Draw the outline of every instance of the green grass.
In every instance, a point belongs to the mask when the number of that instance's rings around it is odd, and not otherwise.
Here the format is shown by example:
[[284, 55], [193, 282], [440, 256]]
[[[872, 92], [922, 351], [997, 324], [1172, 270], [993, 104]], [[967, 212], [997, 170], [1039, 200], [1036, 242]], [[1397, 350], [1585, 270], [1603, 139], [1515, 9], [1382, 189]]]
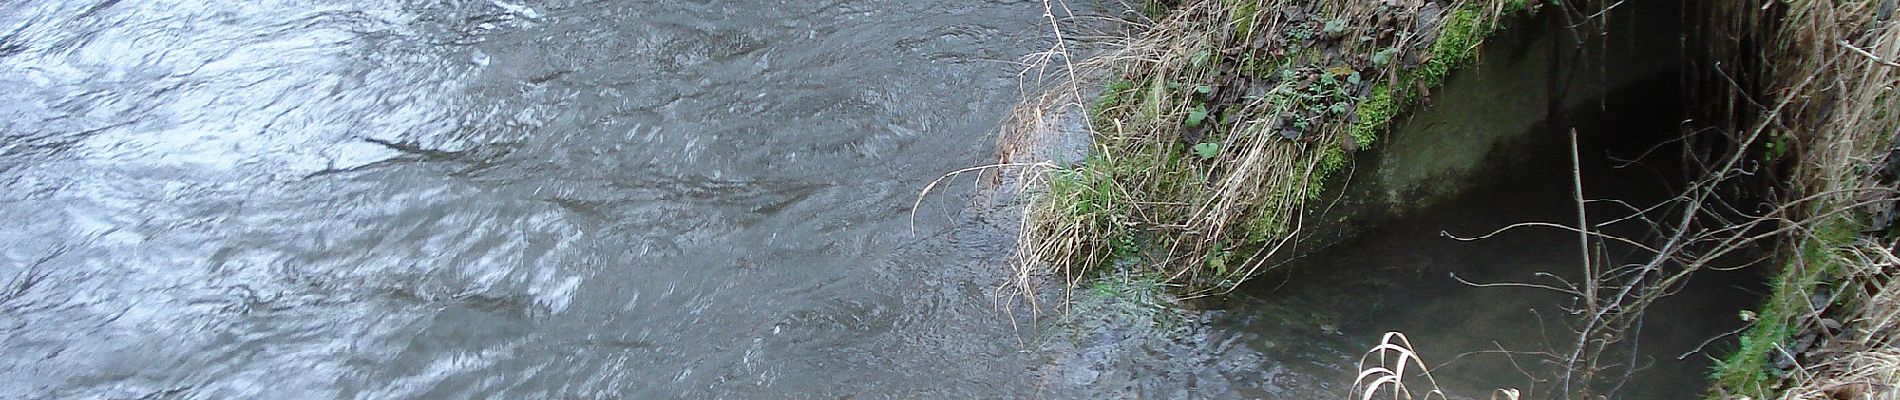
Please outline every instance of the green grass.
[[1716, 363], [1711, 374], [1711, 381], [1721, 394], [1748, 396], [1752, 398], [1775, 398], [1783, 376], [1775, 370], [1769, 355], [1779, 347], [1787, 346], [1800, 331], [1802, 324], [1801, 316], [1810, 312], [1808, 296], [1819, 286], [1826, 284], [1838, 284], [1844, 272], [1846, 260], [1840, 252], [1853, 243], [1864, 226], [1857, 219], [1846, 216], [1835, 216], [1817, 225], [1810, 236], [1799, 244], [1797, 257], [1791, 258], [1770, 282], [1771, 295], [1755, 313], [1756, 322], [1739, 338], [1737, 349]]
[[1229, 10], [1234, 19], [1232, 25], [1235, 32], [1247, 32], [1240, 38], [1244, 41], [1251, 38], [1255, 22], [1256, 14], [1259, 10], [1261, 6], [1261, 0], [1225, 0], [1225, 4]]

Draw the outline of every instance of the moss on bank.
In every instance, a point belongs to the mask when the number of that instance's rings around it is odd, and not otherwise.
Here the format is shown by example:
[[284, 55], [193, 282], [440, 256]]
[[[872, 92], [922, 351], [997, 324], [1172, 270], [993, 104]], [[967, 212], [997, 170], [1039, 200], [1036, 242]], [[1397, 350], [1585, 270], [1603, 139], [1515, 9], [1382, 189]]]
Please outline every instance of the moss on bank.
[[1023, 274], [1054, 270], [1075, 282], [1108, 266], [1164, 275], [1190, 295], [1229, 290], [1256, 273], [1271, 254], [1291, 240], [1300, 229], [1302, 212], [1349, 162], [1353, 153], [1375, 147], [1398, 116], [1455, 70], [1476, 60], [1482, 41], [1500, 27], [1500, 18], [1529, 11], [1535, 6], [1524, 0], [1468, 1], [1442, 11], [1434, 1], [1407, 8], [1388, 3], [1345, 0], [1208, 0], [1183, 4], [1126, 47], [1082, 64], [1078, 71], [1102, 83], [1095, 99], [1083, 101], [1095, 145], [1084, 162], [1046, 174], [1047, 189], [1030, 208], [1018, 256]]
[[[1796, 245], [1795, 256], [1788, 259], [1770, 283], [1771, 293], [1758, 310], [1742, 312], [1741, 318], [1756, 321], [1738, 340], [1736, 350], [1717, 362], [1711, 377], [1714, 385], [1731, 395], [1744, 395], [1753, 398], [1772, 398], [1781, 380], [1787, 377], [1785, 367], [1776, 365], [1793, 361], [1796, 336], [1801, 333], [1806, 322], [1819, 317], [1832, 300], [1826, 293], [1828, 286], [1842, 282], [1847, 261], [1840, 252], [1852, 244], [1863, 226], [1850, 217], [1836, 217], [1827, 220], [1813, 230], [1813, 234]], [[1815, 293], [1830, 300], [1819, 305], [1814, 300]]]

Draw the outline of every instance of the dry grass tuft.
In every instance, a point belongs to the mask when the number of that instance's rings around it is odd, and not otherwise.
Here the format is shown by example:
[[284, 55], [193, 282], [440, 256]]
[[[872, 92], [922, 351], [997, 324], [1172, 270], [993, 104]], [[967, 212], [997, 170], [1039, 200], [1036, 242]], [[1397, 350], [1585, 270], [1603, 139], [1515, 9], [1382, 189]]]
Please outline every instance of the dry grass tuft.
[[[1405, 335], [1399, 332], [1388, 332], [1383, 335], [1379, 344], [1366, 352], [1358, 362], [1358, 373], [1348, 397], [1350, 399], [1369, 400], [1384, 392], [1394, 399], [1448, 399], [1446, 393], [1442, 391]], [[1422, 395], [1405, 383], [1409, 379], [1416, 381], [1423, 378]], [[1513, 391], [1509, 397], [1516, 398]]]
[[1805, 385], [1788, 390], [1782, 399], [1809, 399], [1842, 400], [1873, 399], [1883, 400], [1900, 399], [1900, 350], [1888, 348], [1876, 350], [1850, 352], [1817, 367], [1817, 372]]

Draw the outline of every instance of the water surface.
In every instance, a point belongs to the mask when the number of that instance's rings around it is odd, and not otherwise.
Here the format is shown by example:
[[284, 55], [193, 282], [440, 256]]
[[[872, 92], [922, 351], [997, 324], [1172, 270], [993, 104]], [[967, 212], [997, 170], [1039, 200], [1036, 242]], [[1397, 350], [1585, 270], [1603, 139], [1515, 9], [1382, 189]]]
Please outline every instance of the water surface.
[[988, 292], [1003, 239], [953, 219], [969, 188], [956, 184], [926, 206], [913, 234], [906, 220], [913, 195], [936, 174], [985, 161], [994, 125], [1017, 97], [1016, 58], [1038, 47], [1044, 21], [1037, 3], [977, 1], [726, 1], [94, 2], [35, 0], [0, 5], [0, 125], [6, 136], [0, 155], [0, 217], [12, 222], [0, 237], [0, 270], [5, 280], [0, 370], [18, 378], [0, 384], [6, 398], [479, 398], [834, 397], [840, 394], [987, 396], [1028, 391], [1011, 325], [989, 310]]

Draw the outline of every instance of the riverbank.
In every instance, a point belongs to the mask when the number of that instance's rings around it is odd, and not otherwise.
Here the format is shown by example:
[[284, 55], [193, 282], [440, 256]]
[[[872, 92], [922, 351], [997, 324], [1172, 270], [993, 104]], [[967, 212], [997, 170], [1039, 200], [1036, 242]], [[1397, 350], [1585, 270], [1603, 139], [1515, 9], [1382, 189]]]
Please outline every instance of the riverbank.
[[[1478, 45], [1508, 17], [1531, 9], [1525, 1], [1469, 2], [1450, 8], [1434, 3], [1251, 1], [1191, 2], [1166, 15], [1149, 30], [1071, 68], [1074, 77], [1021, 109], [1005, 128], [1000, 145], [1005, 163], [1035, 162], [1053, 142], [1074, 142], [1049, 128], [1075, 126], [1087, 132], [1087, 150], [1029, 177], [1027, 184], [1038, 189], [1026, 209], [1018, 276], [1062, 275], [1072, 283], [1109, 266], [1129, 267], [1184, 286], [1189, 296], [1226, 292], [1259, 271], [1275, 252], [1292, 244], [1304, 224], [1303, 206], [1317, 199], [1355, 153], [1378, 147], [1384, 129], [1408, 106], [1428, 96], [1452, 71], [1477, 59]], [[1016, 284], [1024, 289], [1035, 286], [1025, 278]]]
[[1778, 237], [1780, 267], [1771, 282], [1773, 291], [1759, 308], [1742, 315], [1757, 322], [1715, 371], [1712, 396], [1723, 398], [1891, 398], [1900, 394], [1900, 355], [1892, 346], [1900, 336], [1895, 314], [1900, 308], [1900, 288], [1895, 288], [1894, 230], [1895, 162], [1900, 162], [1892, 143], [1900, 131], [1894, 88], [1900, 78], [1900, 30], [1893, 19], [1896, 2], [1801, 1], [1760, 10], [1743, 7], [1716, 14], [1715, 23], [1740, 40], [1765, 44], [1745, 57], [1763, 62], [1760, 94], [1749, 99], [1757, 114], [1745, 136], [1762, 144], [1765, 159], [1784, 177], [1783, 230]]
[[[1100, 275], [1154, 277], [1188, 298], [1225, 293], [1283, 261], [1349, 235], [1358, 211], [1335, 209], [1371, 194], [1387, 194], [1386, 209], [1447, 197], [1389, 182], [1345, 182], [1370, 154], [1389, 154], [1395, 137], [1417, 143], [1445, 143], [1434, 136], [1391, 131], [1419, 107], [1432, 107], [1432, 93], [1456, 71], [1487, 57], [1486, 41], [1517, 18], [1564, 29], [1580, 38], [1563, 50], [1583, 59], [1615, 57], [1614, 40], [1681, 40], [1682, 134], [1653, 140], [1681, 144], [1677, 161], [1688, 171], [1678, 197], [1656, 204], [1633, 205], [1628, 217], [1652, 221], [1656, 234], [1631, 240], [1650, 253], [1646, 262], [1616, 265], [1595, 255], [1609, 243], [1629, 239], [1596, 232], [1591, 222], [1617, 218], [1580, 212], [1575, 220], [1545, 225], [1581, 234], [1580, 276], [1549, 287], [1577, 298], [1570, 334], [1576, 341], [1550, 356], [1563, 372], [1539, 390], [1569, 396], [1614, 393], [1613, 376], [1629, 369], [1603, 359], [1636, 342], [1623, 340], [1643, 325], [1642, 313], [1706, 270], [1747, 268], [1773, 277], [1762, 305], [1731, 304], [1737, 317], [1755, 323], [1733, 346], [1713, 345], [1709, 353], [1726, 353], [1710, 378], [1712, 398], [1758, 398], [1864, 395], [1891, 388], [1900, 378], [1872, 367], [1900, 364], [1891, 349], [1900, 294], [1890, 294], [1894, 180], [1888, 154], [1900, 117], [1891, 111], [1898, 55], [1892, 2], [1805, 1], [1756, 5], [1682, 1], [1677, 38], [1627, 37], [1647, 22], [1633, 8], [1599, 2], [1560, 5], [1523, 1], [1227, 1], [1183, 3], [1131, 38], [1068, 68], [1068, 79], [1020, 109], [1001, 137], [1004, 163], [1041, 166], [1015, 178], [1029, 193], [1016, 256], [1016, 291], [1032, 292], [1053, 276], [1072, 288]], [[1482, 153], [1462, 155], [1455, 151], [1418, 157], [1420, 164], [1376, 162], [1366, 168], [1467, 170], [1499, 159]], [[1552, 94], [1534, 129], [1547, 139], [1581, 135], [1565, 117], [1566, 98]], [[1764, 248], [1767, 262], [1735, 260]], [[1548, 77], [1556, 88], [1560, 62], [1552, 61]], [[1578, 178], [1577, 204], [1591, 201]], [[1572, 147], [1572, 163], [1585, 163]]]

